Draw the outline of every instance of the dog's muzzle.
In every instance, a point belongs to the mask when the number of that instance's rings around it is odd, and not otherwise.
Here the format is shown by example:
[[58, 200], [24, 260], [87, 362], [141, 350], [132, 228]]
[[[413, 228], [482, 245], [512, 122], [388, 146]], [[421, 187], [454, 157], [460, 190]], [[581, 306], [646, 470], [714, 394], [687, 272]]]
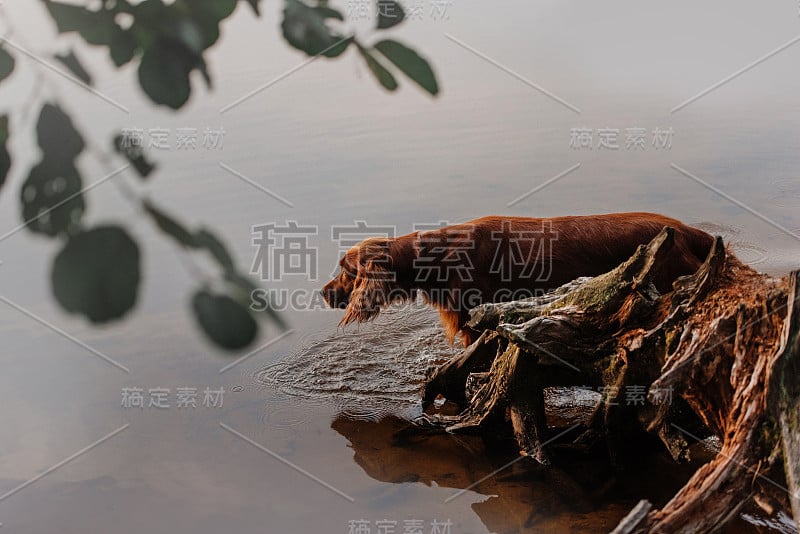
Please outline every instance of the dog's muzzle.
[[340, 288], [335, 287], [331, 287], [331, 284], [327, 284], [321, 291], [322, 296], [328, 305], [333, 308], [345, 309], [349, 302], [349, 295]]

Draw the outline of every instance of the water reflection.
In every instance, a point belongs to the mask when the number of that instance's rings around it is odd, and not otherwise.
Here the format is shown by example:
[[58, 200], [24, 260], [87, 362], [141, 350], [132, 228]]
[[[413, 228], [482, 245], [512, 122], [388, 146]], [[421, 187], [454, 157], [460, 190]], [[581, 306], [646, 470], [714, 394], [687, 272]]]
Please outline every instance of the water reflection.
[[[458, 491], [469, 487], [469, 493], [487, 497], [471, 505], [488, 531], [500, 533], [571, 532], [609, 532], [642, 497], [657, 504], [664, 504], [708, 458], [699, 447], [693, 451], [698, 458], [688, 464], [676, 465], [663, 453], [649, 452], [622, 472], [613, 469], [602, 452], [580, 453], [563, 447], [557, 448], [553, 466], [545, 469], [519, 456], [511, 440], [496, 440], [473, 436], [454, 435], [418, 427], [398, 417], [386, 417], [378, 421], [362, 420], [340, 413], [330, 426], [347, 439], [354, 452], [354, 460], [372, 479], [391, 484], [417, 483], [453, 489], [452, 501], [470, 496], [460, 496]], [[740, 532], [746, 523], [738, 518], [724, 532]], [[521, 458], [504, 469], [509, 462]]]

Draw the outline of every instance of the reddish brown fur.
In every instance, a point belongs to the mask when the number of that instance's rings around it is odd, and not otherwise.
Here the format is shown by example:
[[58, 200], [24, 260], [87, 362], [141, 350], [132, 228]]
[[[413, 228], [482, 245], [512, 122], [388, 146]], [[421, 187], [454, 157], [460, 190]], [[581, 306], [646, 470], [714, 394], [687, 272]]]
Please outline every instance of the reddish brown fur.
[[[480, 303], [509, 300], [513, 291], [540, 292], [552, 289], [581, 276], [594, 276], [607, 272], [629, 258], [640, 244], [648, 244], [666, 225], [675, 228], [675, 244], [668, 261], [655, 283], [660, 292], [668, 292], [677, 277], [695, 272], [707, 255], [714, 241], [709, 234], [662, 215], [636, 212], [604, 215], [559, 217], [546, 219], [503, 216], [489, 216], [427, 232], [415, 232], [392, 239], [370, 238], [351, 248], [340, 261], [342, 271], [322, 289], [325, 299], [332, 306], [346, 309], [341, 325], [366, 321], [377, 315], [382, 307], [395, 302], [415, 298], [419, 292], [425, 301], [438, 309], [444, 329], [451, 342], [459, 332], [466, 347], [476, 334], [466, 326], [469, 309]], [[503, 258], [517, 258], [512, 262], [497, 262], [498, 254]]]

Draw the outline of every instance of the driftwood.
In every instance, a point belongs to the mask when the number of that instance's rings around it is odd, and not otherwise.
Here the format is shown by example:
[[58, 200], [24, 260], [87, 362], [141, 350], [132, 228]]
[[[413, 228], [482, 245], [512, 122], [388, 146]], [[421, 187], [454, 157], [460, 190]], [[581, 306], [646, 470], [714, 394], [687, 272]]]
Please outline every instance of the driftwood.
[[455, 416], [427, 415], [427, 422], [454, 432], [494, 433], [511, 429], [522, 453], [547, 466], [551, 461], [550, 441], [571, 433], [549, 427], [545, 415], [545, 388], [555, 386], [591, 387], [604, 395], [574, 442], [582, 446], [605, 445], [612, 463], [623, 468], [627, 456], [645, 443], [659, 441], [677, 463], [688, 459], [690, 444], [715, 435], [719, 447], [715, 458], [701, 467], [676, 495], [660, 509], [643, 500], [620, 524], [614, 532], [711, 532], [721, 527], [751, 500], [769, 513], [791, 508], [796, 521], [800, 518], [800, 308], [800, 271], [780, 280], [757, 273], [727, 253], [720, 237], [697, 273], [677, 279], [670, 294], [660, 295], [651, 283], [674, 244], [674, 230], [666, 227], [647, 247], [643, 246], [626, 262], [605, 275], [575, 281], [546, 296], [514, 302], [483, 305], [471, 311], [471, 327], [485, 332], [475, 343], [451, 361], [429, 373], [424, 392], [425, 406], [440, 395], [459, 404], [462, 410]]

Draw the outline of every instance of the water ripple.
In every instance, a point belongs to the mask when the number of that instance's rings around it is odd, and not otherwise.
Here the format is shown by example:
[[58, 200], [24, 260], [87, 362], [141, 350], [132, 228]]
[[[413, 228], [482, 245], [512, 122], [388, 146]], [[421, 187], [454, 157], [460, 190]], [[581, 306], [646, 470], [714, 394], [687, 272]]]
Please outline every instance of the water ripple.
[[373, 322], [331, 336], [304, 339], [296, 350], [280, 361], [258, 370], [254, 378], [257, 383], [274, 387], [285, 394], [332, 402], [356, 419], [375, 420], [388, 413], [397, 413], [398, 407], [408, 407], [419, 403], [419, 394], [427, 367], [444, 362], [458, 351], [447, 343], [439, 323], [438, 312], [419, 303], [386, 310]]

